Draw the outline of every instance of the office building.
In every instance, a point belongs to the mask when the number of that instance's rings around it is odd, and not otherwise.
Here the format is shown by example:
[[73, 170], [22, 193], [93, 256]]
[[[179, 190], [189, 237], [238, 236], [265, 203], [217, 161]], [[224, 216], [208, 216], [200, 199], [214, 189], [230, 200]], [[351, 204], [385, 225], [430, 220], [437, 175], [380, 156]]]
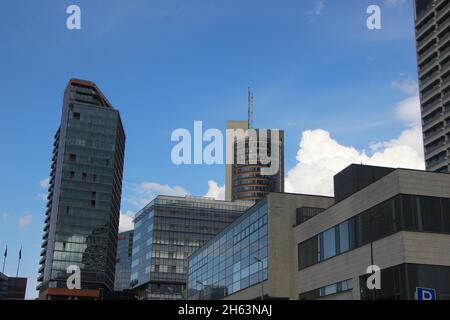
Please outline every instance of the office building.
[[250, 207], [254, 203], [241, 201], [233, 202], [219, 201], [206, 198], [159, 196], [144, 208], [136, 214], [135, 221], [131, 282], [133, 291], [136, 291], [140, 299], [181, 299], [186, 297], [187, 267], [188, 256], [221, 231]]
[[[40, 282], [37, 288], [40, 292], [40, 299], [64, 299], [69, 298], [90, 299], [100, 299], [103, 291], [113, 291], [115, 270], [117, 240], [121, 197], [125, 141], [125, 136], [119, 112], [114, 108], [95, 84], [87, 81], [73, 79], [68, 82], [64, 95], [61, 123], [55, 137], [51, 169], [49, 189], [38, 281]], [[81, 290], [67, 290], [68, 266], [78, 267], [81, 272]]]
[[24, 300], [25, 298], [27, 282], [27, 278], [14, 277], [10, 277], [0, 272], [0, 300]]
[[189, 299], [221, 299], [225, 297], [231, 299], [257, 299], [262, 296], [266, 299], [283, 298], [290, 298], [294, 291], [292, 278], [295, 272], [296, 261], [294, 255], [296, 248], [294, 241], [294, 227], [298, 221], [305, 220], [329, 207], [334, 204], [334, 199], [329, 197], [276, 193], [271, 193], [252, 207], [244, 214], [192, 255], [189, 259], [189, 278], [188, 289]]
[[[320, 204], [303, 202], [314, 198], [310, 196], [270, 194], [223, 232], [193, 254], [189, 260], [189, 298], [194, 299], [219, 299], [218, 288], [224, 288], [225, 299], [260, 299], [261, 295], [266, 299], [290, 299], [294, 300], [327, 299], [353, 300], [368, 299], [420, 299], [422, 290], [434, 293], [427, 295], [439, 299], [450, 299], [450, 186], [450, 174], [411, 170], [352, 165], [335, 176], [336, 199], [319, 198]], [[260, 245], [245, 249], [245, 254], [240, 253], [249, 241], [255, 243], [258, 236], [250, 234], [251, 240], [246, 240], [254, 225], [259, 226], [260, 210], [269, 212], [267, 266], [265, 258], [267, 253], [258, 251], [258, 257], [254, 257]], [[366, 283], [368, 277], [367, 270], [372, 264], [381, 268], [381, 290], [369, 290]], [[285, 223], [285, 227], [271, 226], [270, 203], [276, 197], [292, 197], [273, 205], [273, 215]], [[258, 270], [256, 262], [262, 257], [263, 278], [250, 275]], [[298, 202], [288, 208], [283, 207], [294, 199]], [[264, 201], [269, 204], [266, 211]], [[246, 243], [239, 243], [243, 237]]]
[[418, 67], [421, 108], [426, 165], [427, 170], [439, 172], [449, 172], [450, 158], [450, 2], [446, 0], [415, 0], [414, 2]]
[[[254, 201], [258, 201], [262, 199], [270, 192], [284, 192], [284, 131], [280, 130], [252, 129], [248, 129], [248, 123], [243, 121], [227, 121], [227, 142], [226, 195], [226, 200], [231, 201], [239, 200]], [[263, 161], [267, 157], [272, 157], [269, 163]], [[273, 172], [267, 173], [263, 172], [271, 167]], [[234, 131], [235, 135], [228, 134], [229, 131]], [[277, 140], [273, 141], [274, 136]]]
[[132, 259], [133, 237], [134, 232], [133, 230], [119, 233], [117, 246], [116, 265], [115, 276], [114, 291], [122, 291], [130, 289], [131, 267]]

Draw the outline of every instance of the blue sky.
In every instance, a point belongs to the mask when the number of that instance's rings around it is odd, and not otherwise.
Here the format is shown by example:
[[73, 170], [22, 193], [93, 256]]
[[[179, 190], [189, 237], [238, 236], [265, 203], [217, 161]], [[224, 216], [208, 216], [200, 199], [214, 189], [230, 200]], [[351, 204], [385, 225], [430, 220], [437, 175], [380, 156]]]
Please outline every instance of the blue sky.
[[[29, 277], [28, 298], [36, 297], [34, 289], [37, 273], [45, 206], [39, 195], [47, 192], [39, 183], [49, 175], [53, 136], [59, 124], [64, 86], [71, 77], [95, 81], [115, 107], [120, 109], [127, 137], [122, 211], [137, 212], [136, 200], [143, 194], [135, 190], [145, 182], [182, 188], [195, 195], [207, 194], [209, 179], [223, 186], [224, 166], [174, 166], [170, 159], [172, 131], [177, 128], [193, 128], [193, 120], [202, 120], [205, 127], [224, 129], [226, 119], [246, 119], [246, 87], [252, 86], [255, 97], [255, 126], [286, 129], [286, 171], [294, 168], [302, 132], [321, 128], [342, 145], [365, 151], [371, 143], [396, 139], [409, 126], [395, 115], [395, 106], [411, 94], [402, 84], [414, 82], [417, 78], [412, 1], [352, 0], [306, 0], [302, 1], [234, 0], [221, 1], [205, 0], [112, 0], [106, 1], [19, 0], [3, 2], [0, 19], [0, 52], [1, 142], [2, 150], [0, 173], [0, 251], [8, 244], [9, 250], [6, 272], [15, 275], [18, 251], [23, 244], [21, 275]], [[71, 3], [81, 6], [82, 30], [70, 31], [66, 28], [66, 9]], [[366, 9], [373, 3], [382, 8], [382, 30], [368, 30]]]

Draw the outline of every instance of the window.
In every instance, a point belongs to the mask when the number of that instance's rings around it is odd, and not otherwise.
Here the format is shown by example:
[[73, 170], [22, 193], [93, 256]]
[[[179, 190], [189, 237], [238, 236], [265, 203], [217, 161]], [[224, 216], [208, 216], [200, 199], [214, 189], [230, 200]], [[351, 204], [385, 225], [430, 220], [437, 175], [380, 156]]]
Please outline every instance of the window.
[[91, 208], [96, 208], [96, 201], [95, 200], [91, 200]]
[[95, 183], [97, 179], [97, 175], [95, 173], [93, 176], [93, 180]]
[[339, 253], [343, 253], [348, 251], [350, 249], [349, 234], [349, 222], [347, 221], [339, 225]]
[[336, 237], [335, 228], [333, 228], [326, 231], [323, 235], [323, 259], [327, 259], [332, 257], [336, 255]]
[[75, 173], [76, 172], [72, 171], [70, 173], [70, 177], [72, 180], [75, 176]]
[[74, 162], [75, 160], [76, 162], [76, 154], [70, 154], [69, 157], [70, 161]]
[[82, 180], [86, 180], [87, 176], [87, 174], [86, 173], [82, 173]]
[[74, 112], [73, 114], [73, 118], [76, 120], [80, 120], [81, 116], [81, 114], [77, 112]]

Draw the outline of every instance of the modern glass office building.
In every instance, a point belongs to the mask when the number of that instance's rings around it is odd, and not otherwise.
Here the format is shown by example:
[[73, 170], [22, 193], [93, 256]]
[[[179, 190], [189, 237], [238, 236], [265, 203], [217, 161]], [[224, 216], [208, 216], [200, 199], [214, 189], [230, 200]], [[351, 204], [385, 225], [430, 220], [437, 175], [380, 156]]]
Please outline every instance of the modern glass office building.
[[232, 202], [220, 201], [204, 198], [159, 196], [135, 215], [135, 222], [131, 282], [132, 288], [136, 290], [142, 299], [181, 299], [186, 296], [187, 270], [188, 257], [201, 246], [221, 231], [233, 221], [243, 214], [253, 203], [244, 201]]
[[267, 200], [264, 199], [254, 206], [241, 217], [234, 222], [224, 231], [191, 256], [189, 260], [189, 299], [219, 299], [249, 287], [266, 280], [268, 271], [268, 225]]
[[119, 112], [109, 102], [93, 82], [71, 79], [68, 84], [64, 96], [61, 124], [55, 136], [47, 206], [39, 272], [38, 287], [41, 299], [55, 299], [70, 296], [77, 292], [66, 290], [67, 268], [71, 266], [78, 266], [81, 271], [81, 287], [80, 298], [98, 298], [103, 290], [113, 291], [119, 218], [122, 184], [122, 177], [124, 158], [125, 136]]
[[426, 164], [427, 170], [441, 172], [450, 172], [450, 52], [450, 2], [446, 0], [415, 0], [415, 22], [420, 95]]
[[236, 299], [289, 298], [292, 284], [293, 264], [293, 253], [295, 249], [293, 241], [293, 228], [298, 220], [307, 219], [319, 213], [333, 204], [335, 199], [328, 197], [279, 193], [270, 193], [197, 251], [189, 259], [189, 269], [188, 298], [192, 300], [215, 300], [225, 298]]
[[117, 246], [116, 265], [115, 276], [114, 291], [123, 291], [129, 289], [130, 287], [131, 270], [133, 241], [133, 236], [134, 232], [133, 230], [120, 233], [119, 234]]

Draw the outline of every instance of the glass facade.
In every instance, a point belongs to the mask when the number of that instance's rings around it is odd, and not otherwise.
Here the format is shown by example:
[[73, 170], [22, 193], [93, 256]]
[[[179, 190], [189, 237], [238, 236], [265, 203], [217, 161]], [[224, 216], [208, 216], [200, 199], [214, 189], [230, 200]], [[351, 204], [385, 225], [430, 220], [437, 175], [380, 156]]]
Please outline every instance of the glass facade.
[[267, 197], [250, 209], [241, 217], [234, 222], [222, 232], [196, 252], [189, 259], [189, 287], [188, 294], [190, 299], [220, 299], [266, 280], [268, 276], [268, 220]]
[[73, 264], [81, 268], [81, 281], [82, 289], [102, 289], [112, 292], [114, 285], [115, 263], [121, 194], [125, 141], [125, 136], [120, 117], [119, 112], [112, 107], [94, 83], [80, 80], [71, 80], [65, 91], [61, 126], [55, 137], [53, 158], [41, 256], [38, 290], [43, 291], [49, 288], [66, 288], [67, 268]]
[[186, 296], [187, 271], [188, 257], [200, 247], [220, 232], [233, 221], [243, 214], [253, 203], [240, 201], [236, 202], [219, 201], [203, 198], [185, 197], [187, 198], [159, 196], [136, 215], [133, 251], [131, 282], [133, 288], [138, 288], [147, 299], [181, 299]]
[[298, 268], [301, 270], [346, 252], [352, 250], [400, 231], [412, 231], [446, 233], [450, 233], [450, 199], [432, 197], [408, 195], [398, 195], [338, 225], [303, 242], [298, 245]]
[[133, 237], [133, 231], [127, 231], [119, 234], [117, 246], [116, 265], [115, 278], [114, 291], [121, 291], [126, 290], [130, 288], [131, 266], [132, 261]]
[[403, 264], [396, 266], [381, 270], [381, 290], [376, 290], [375, 294], [372, 290], [367, 289], [366, 283], [369, 275], [364, 275], [360, 276], [361, 300], [416, 300], [416, 288], [420, 288], [435, 289], [437, 300], [450, 300], [450, 267], [446, 266], [425, 265], [411, 264]]

